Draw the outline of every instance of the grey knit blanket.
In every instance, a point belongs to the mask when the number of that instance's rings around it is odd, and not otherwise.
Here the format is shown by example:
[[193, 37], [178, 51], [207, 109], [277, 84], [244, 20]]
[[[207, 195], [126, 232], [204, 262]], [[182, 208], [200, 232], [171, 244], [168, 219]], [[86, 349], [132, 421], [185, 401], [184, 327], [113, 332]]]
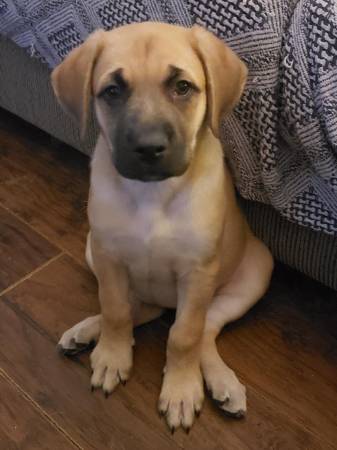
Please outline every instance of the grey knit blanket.
[[337, 0], [89, 0], [0, 0], [0, 33], [28, 50], [31, 56], [40, 58], [52, 67], [59, 63], [71, 49], [78, 45], [96, 28], [110, 29], [126, 23], [149, 20], [162, 21], [190, 26], [197, 23], [206, 27], [228, 43], [249, 66], [249, 78], [242, 100], [232, 115], [224, 121], [222, 139], [230, 144], [227, 156], [238, 190], [245, 198], [271, 204], [285, 217], [301, 225], [337, 236]]

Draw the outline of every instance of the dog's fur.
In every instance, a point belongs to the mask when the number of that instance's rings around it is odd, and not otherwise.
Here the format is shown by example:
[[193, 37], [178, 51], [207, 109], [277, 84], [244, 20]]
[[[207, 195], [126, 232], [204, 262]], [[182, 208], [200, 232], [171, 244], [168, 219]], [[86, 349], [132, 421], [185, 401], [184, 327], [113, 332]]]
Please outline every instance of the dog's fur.
[[101, 131], [91, 164], [91, 183], [88, 212], [91, 230], [87, 244], [87, 261], [98, 279], [101, 315], [87, 319], [66, 332], [59, 343], [65, 350], [93, 340], [99, 340], [91, 356], [93, 373], [91, 383], [109, 393], [120, 383], [128, 379], [132, 365], [133, 327], [158, 317], [165, 308], [177, 308], [176, 319], [169, 333], [166, 367], [159, 402], [159, 411], [165, 415], [171, 430], [181, 426], [189, 430], [203, 403], [203, 380], [222, 410], [240, 418], [246, 411], [245, 389], [217, 353], [215, 339], [224, 325], [242, 316], [267, 290], [274, 262], [266, 246], [254, 237], [236, 203], [231, 177], [223, 161], [223, 151], [218, 139], [220, 118], [231, 111], [239, 99], [246, 79], [247, 68], [232, 51], [212, 34], [197, 26], [190, 29], [160, 23], [144, 23], [125, 26], [109, 32], [97, 31], [81, 46], [73, 51], [52, 74], [53, 87], [61, 104], [85, 127], [89, 102], [92, 95]]

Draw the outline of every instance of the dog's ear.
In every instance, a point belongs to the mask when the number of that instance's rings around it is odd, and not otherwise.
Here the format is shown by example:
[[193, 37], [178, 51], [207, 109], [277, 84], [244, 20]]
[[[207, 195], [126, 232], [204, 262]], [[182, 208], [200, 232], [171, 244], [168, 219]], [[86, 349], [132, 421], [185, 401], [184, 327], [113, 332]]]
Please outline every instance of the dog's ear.
[[235, 53], [223, 42], [210, 32], [195, 24], [192, 29], [196, 50], [203, 65], [206, 77], [207, 101], [207, 119], [214, 136], [219, 137], [219, 127], [222, 116], [227, 114], [232, 110], [239, 100], [244, 88], [248, 71], [245, 65]]
[[68, 113], [76, 119], [79, 124], [81, 132], [81, 136], [83, 137], [85, 130], [92, 91], [92, 73], [98, 56], [102, 47], [103, 30], [98, 30], [91, 35], [82, 45], [72, 50], [62, 63], [53, 70], [51, 77], [53, 89], [60, 103]]

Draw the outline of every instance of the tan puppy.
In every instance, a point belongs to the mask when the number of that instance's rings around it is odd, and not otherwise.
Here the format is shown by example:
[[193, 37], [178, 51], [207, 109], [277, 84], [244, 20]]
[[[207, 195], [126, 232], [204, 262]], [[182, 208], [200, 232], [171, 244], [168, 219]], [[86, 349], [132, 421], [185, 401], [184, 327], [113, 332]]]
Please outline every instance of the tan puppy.
[[223, 161], [223, 152], [218, 138], [220, 117], [230, 112], [239, 99], [246, 79], [247, 68], [228, 47], [210, 33], [197, 26], [190, 29], [159, 23], [143, 23], [125, 26], [109, 32], [97, 31], [82, 45], [71, 53], [52, 75], [53, 86], [60, 103], [85, 127], [89, 101], [92, 96], [101, 131], [91, 164], [91, 184], [88, 211], [91, 230], [87, 244], [87, 259], [98, 280], [101, 315], [89, 318], [67, 331], [61, 338], [60, 347], [71, 351], [76, 345], [99, 340], [91, 356], [93, 373], [91, 381], [93, 388], [102, 387], [107, 394], [129, 378], [132, 365], [133, 327], [158, 317], [165, 308], [177, 308], [176, 319], [169, 333], [166, 367], [159, 402], [159, 411], [164, 415], [172, 431], [181, 426], [189, 430], [196, 414], [200, 412], [204, 396], [203, 380], [223, 411], [237, 417], [244, 415], [246, 408], [245, 389], [218, 354], [215, 339], [224, 325], [242, 316], [267, 290], [273, 266], [272, 257], [264, 244], [254, 237], [236, 204], [232, 181]]

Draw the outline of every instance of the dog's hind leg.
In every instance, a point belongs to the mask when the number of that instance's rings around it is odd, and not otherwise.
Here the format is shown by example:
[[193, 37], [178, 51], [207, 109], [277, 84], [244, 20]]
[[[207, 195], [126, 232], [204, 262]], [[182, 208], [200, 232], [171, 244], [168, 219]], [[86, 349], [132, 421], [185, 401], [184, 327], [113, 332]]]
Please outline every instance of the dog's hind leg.
[[86, 318], [78, 323], [71, 328], [64, 332], [61, 338], [58, 343], [59, 351], [68, 356], [71, 356], [91, 348], [98, 339], [101, 329], [101, 315], [100, 314]]
[[96, 276], [94, 267], [92, 254], [91, 245], [91, 232], [89, 231], [87, 235], [86, 245], [85, 256], [86, 261], [89, 267], [94, 274]]
[[202, 372], [208, 389], [212, 397], [223, 412], [237, 418], [244, 416], [246, 412], [246, 391], [244, 386], [240, 383], [235, 374], [224, 362], [218, 352], [215, 341], [218, 334], [225, 325], [243, 316], [264, 294], [268, 287], [273, 267], [273, 260], [267, 248], [258, 239], [252, 238], [248, 243], [244, 257], [238, 269], [230, 281], [218, 293], [211, 304], [207, 313], [202, 347], [201, 362]]
[[[99, 338], [101, 330], [101, 315], [99, 314], [87, 318], [77, 324], [68, 330], [64, 332], [58, 344], [58, 347], [63, 354], [70, 356], [81, 352], [93, 347]], [[159, 317], [164, 311], [164, 309], [154, 305], [150, 305], [142, 303], [138, 303], [132, 310], [134, 327], [136, 327], [151, 321]]]

